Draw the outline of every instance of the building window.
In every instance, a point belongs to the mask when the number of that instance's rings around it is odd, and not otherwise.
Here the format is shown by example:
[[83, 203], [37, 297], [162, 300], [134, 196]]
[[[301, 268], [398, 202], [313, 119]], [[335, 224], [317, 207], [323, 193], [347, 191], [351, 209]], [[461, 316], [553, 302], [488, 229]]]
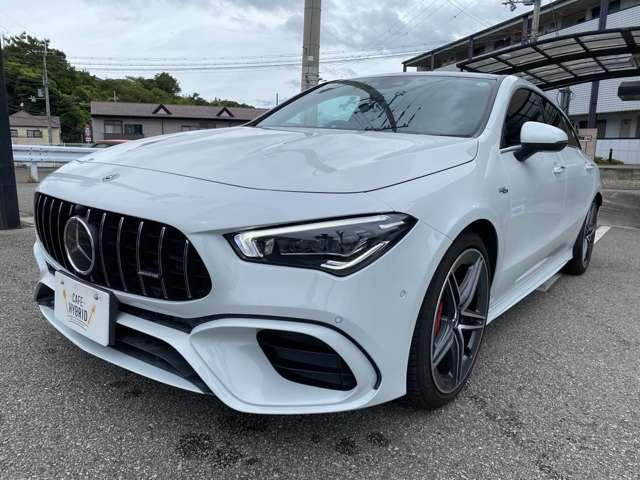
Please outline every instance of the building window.
[[482, 54], [485, 53], [486, 50], [486, 46], [483, 45], [481, 46], [474, 47], [473, 52], [473, 56], [477, 56]]
[[201, 128], [197, 125], [182, 125], [181, 127], [181, 131], [185, 132], [186, 131], [193, 131], [198, 130]]
[[495, 50], [503, 48], [509, 46], [511, 43], [511, 38], [509, 37], [504, 37], [499, 39], [494, 42], [494, 48]]
[[42, 131], [40, 130], [27, 130], [27, 138], [42, 138], [43, 136]]
[[609, 2], [608, 12], [609, 14], [617, 12], [620, 10], [620, 0], [615, 0]]
[[142, 124], [125, 124], [124, 127], [124, 133], [127, 135], [143, 135], [143, 128]]
[[18, 137], [18, 130], [16, 129], [10, 129], [11, 137]]
[[123, 132], [122, 125], [122, 121], [120, 120], [105, 120], [104, 123], [104, 133], [107, 134], [122, 134]]

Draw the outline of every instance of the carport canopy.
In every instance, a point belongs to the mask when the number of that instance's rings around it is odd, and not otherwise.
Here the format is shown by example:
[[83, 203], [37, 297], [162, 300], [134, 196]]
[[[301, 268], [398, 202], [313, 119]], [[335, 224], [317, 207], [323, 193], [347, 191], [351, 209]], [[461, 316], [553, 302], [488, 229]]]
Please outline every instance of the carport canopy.
[[520, 76], [544, 90], [559, 88], [592, 81], [635, 76], [640, 76], [640, 27], [632, 27], [592, 31], [559, 36], [499, 50], [458, 63], [457, 66], [463, 71]]

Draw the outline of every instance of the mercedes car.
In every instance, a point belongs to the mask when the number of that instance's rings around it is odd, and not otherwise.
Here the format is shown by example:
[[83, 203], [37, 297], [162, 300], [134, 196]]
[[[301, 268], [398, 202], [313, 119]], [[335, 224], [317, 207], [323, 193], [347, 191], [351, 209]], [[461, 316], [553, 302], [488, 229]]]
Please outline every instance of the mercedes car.
[[67, 164], [41, 182], [35, 197], [36, 242], [33, 249], [40, 274], [34, 297], [45, 319], [63, 336], [84, 351], [133, 372], [182, 389], [213, 395], [230, 407], [244, 412], [278, 414], [335, 412], [372, 406], [404, 396], [420, 408], [437, 408], [457, 397], [472, 373], [487, 325], [559, 271], [581, 275], [590, 264], [601, 194], [598, 168], [583, 152], [570, 119], [540, 90], [518, 77], [462, 73], [415, 72], [330, 81], [303, 92], [244, 126], [152, 137], [115, 146]]

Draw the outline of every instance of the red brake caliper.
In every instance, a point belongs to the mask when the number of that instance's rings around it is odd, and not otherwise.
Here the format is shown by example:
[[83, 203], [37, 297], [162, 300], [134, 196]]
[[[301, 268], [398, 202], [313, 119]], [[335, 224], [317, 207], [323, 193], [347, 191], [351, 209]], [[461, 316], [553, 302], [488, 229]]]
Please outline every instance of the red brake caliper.
[[442, 318], [443, 310], [443, 305], [442, 301], [438, 304], [437, 311], [435, 320], [434, 337], [438, 336], [440, 331]]

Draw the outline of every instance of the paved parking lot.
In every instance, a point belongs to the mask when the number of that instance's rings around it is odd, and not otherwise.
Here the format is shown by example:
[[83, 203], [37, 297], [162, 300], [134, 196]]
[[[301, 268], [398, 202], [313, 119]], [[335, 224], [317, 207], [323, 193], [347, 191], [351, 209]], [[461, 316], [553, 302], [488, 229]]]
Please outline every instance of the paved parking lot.
[[319, 416], [252, 416], [231, 411], [214, 398], [188, 393], [142, 378], [83, 353], [55, 331], [40, 316], [31, 298], [37, 270], [31, 256], [33, 229], [0, 232], [0, 364], [0, 478], [349, 478], [494, 479], [637, 478], [640, 465], [640, 235], [635, 215], [640, 195], [620, 196], [607, 191], [607, 203], [600, 222], [616, 225], [597, 244], [590, 270], [582, 277], [562, 277], [546, 293], [536, 292], [494, 322], [488, 329], [471, 383], [454, 403], [436, 412], [417, 411], [399, 401], [361, 411]]

